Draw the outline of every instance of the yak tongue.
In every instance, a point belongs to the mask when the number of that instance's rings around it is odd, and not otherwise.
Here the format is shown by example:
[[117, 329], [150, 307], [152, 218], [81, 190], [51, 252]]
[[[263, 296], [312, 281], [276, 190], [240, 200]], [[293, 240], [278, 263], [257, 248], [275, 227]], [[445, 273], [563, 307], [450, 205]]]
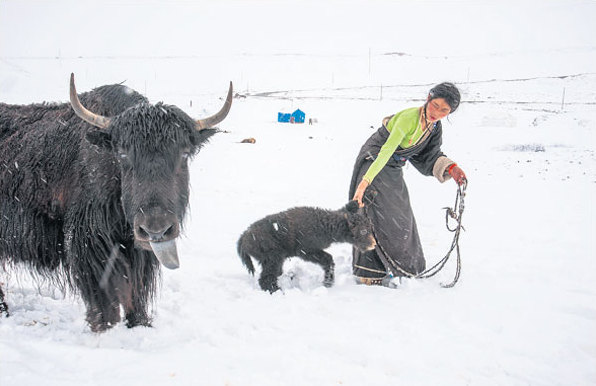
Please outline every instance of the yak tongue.
[[151, 247], [159, 262], [164, 266], [169, 269], [175, 269], [179, 268], [179, 262], [176, 244], [175, 240], [169, 240], [171, 241], [159, 242], [150, 242]]

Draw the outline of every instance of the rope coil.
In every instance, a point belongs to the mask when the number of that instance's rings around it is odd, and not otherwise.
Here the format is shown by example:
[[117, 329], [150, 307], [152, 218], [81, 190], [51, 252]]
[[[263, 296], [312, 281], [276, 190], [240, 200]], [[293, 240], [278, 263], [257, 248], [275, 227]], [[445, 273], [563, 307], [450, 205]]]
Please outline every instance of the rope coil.
[[[462, 228], [465, 232], [465, 229], [462, 225], [462, 217], [465, 206], [464, 201], [467, 185], [467, 180], [464, 180], [458, 187], [453, 208], [445, 207], [445, 217], [447, 230], [454, 233], [454, 237], [450, 248], [446, 255], [432, 267], [418, 274], [414, 274], [404, 269], [395, 261], [388, 259], [392, 266], [398, 271], [410, 278], [429, 278], [441, 271], [449, 259], [453, 251], [456, 250], [457, 260], [457, 266], [454, 279], [449, 284], [440, 284], [444, 288], [451, 288], [456, 284], [459, 279], [461, 271], [461, 258], [459, 244], [459, 238]], [[456, 221], [455, 227], [451, 228], [448, 222], [450, 218]], [[384, 279], [391, 279], [393, 275], [390, 275]]]

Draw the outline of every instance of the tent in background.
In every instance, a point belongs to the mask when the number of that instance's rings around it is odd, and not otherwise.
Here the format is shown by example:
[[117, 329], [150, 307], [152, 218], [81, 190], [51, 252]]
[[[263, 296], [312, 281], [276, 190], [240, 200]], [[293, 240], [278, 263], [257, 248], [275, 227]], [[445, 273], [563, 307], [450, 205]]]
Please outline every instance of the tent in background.
[[288, 113], [278, 112], [278, 122], [287, 123], [304, 123], [305, 121], [305, 114], [302, 110], [298, 109], [292, 113]]

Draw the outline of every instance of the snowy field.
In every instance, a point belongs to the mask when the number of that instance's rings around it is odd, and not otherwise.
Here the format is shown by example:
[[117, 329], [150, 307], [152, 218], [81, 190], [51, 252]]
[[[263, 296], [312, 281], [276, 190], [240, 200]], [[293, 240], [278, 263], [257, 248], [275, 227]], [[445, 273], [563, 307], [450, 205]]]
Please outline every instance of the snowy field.
[[[243, 98], [235, 99], [229, 116], [220, 126], [221, 130], [193, 161], [191, 172], [192, 198], [184, 236], [179, 242], [181, 270], [163, 272], [163, 284], [153, 308], [153, 328], [128, 329], [122, 324], [103, 334], [92, 334], [85, 322], [82, 300], [16, 272], [0, 273], [12, 316], [0, 319], [0, 385], [596, 385], [596, 210], [596, 30], [594, 1], [233, 1], [70, 1], [0, 0], [0, 102], [19, 104], [68, 100], [68, 76], [74, 71], [80, 93], [105, 84], [124, 82], [152, 100], [177, 105], [198, 119], [218, 111], [230, 80]], [[439, 285], [454, 278], [455, 259], [438, 276], [425, 280], [403, 280], [399, 289], [357, 286], [351, 275], [351, 247], [340, 243], [329, 248], [336, 262], [336, 285], [329, 289], [322, 286], [323, 272], [317, 266], [291, 258], [280, 281], [283, 290], [271, 295], [262, 291], [241, 264], [235, 250], [236, 239], [249, 224], [266, 215], [294, 206], [309, 205], [335, 209], [345, 205], [352, 166], [360, 147], [384, 117], [407, 107], [421, 105], [431, 85], [443, 81], [455, 81], [464, 93], [461, 108], [444, 123], [443, 151], [462, 167], [469, 179], [461, 240], [462, 276], [454, 289], [444, 289]], [[443, 207], [453, 205], [457, 185], [422, 176], [411, 166], [404, 169], [428, 263], [433, 264], [446, 253], [452, 238], [445, 228]], [[277, 112], [297, 109], [318, 120], [314, 126], [276, 123]], [[254, 136], [256, 144], [239, 143]]]

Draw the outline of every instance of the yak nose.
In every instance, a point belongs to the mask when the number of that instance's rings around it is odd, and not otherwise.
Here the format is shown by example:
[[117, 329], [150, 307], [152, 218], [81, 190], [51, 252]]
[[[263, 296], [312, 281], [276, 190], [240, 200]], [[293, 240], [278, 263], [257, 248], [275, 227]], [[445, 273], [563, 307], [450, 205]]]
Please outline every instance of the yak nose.
[[156, 227], [152, 227], [149, 225], [143, 224], [139, 225], [137, 233], [141, 239], [148, 241], [160, 242], [161, 241], [169, 240], [177, 236], [176, 228], [176, 224], [172, 223]]
[[154, 212], [150, 214], [144, 214], [142, 213], [136, 216], [134, 222], [135, 236], [138, 240], [154, 242], [159, 242], [171, 240], [177, 238], [179, 234], [179, 227], [177, 219], [173, 214], [167, 213], [157, 213]]
[[141, 242], [140, 247], [146, 250], [150, 248], [159, 262], [168, 269], [176, 269], [180, 266], [176, 244], [176, 238], [178, 237], [180, 228], [178, 219], [172, 212], [166, 211], [160, 208], [153, 208], [150, 210], [141, 210], [134, 218], [134, 229], [135, 241]]

